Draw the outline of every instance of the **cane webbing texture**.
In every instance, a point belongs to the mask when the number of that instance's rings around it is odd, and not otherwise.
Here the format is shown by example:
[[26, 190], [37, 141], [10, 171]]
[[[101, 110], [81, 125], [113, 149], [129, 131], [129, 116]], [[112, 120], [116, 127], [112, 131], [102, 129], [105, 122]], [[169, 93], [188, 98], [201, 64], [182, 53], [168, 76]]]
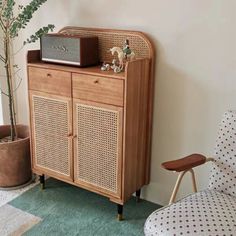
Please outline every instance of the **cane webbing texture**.
[[98, 187], [112, 192], [117, 193], [117, 184], [118, 162], [118, 152], [119, 122], [119, 111], [110, 110], [99, 107], [82, 104], [76, 104], [77, 126], [78, 139], [77, 146], [77, 169], [76, 178]]
[[98, 38], [99, 44], [99, 57], [100, 61], [104, 62], [110, 62], [112, 61], [114, 57], [109, 50], [113, 47], [119, 47], [123, 48], [126, 38], [127, 40], [128, 38], [130, 47], [138, 58], [151, 58], [152, 56], [152, 52], [151, 48], [150, 43], [145, 36], [138, 32], [130, 31], [115, 31], [108, 30], [110, 31], [104, 31], [97, 29], [82, 28], [72, 27], [66, 27], [59, 32], [61, 33], [71, 35], [95, 36], [99, 37]]
[[67, 136], [69, 131], [68, 116], [69, 111], [69, 107], [68, 102], [55, 99], [47, 98], [39, 96], [33, 95], [33, 106], [34, 138], [35, 156], [36, 166], [42, 167], [66, 176], [70, 176], [70, 166], [69, 145], [69, 141]]

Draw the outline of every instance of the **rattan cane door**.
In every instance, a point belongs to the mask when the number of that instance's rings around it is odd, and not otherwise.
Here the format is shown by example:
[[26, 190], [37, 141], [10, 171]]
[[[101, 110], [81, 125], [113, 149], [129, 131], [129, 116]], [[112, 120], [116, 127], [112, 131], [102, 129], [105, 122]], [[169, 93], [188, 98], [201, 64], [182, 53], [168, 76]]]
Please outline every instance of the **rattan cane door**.
[[74, 103], [74, 133], [76, 137], [75, 139], [74, 152], [74, 178], [76, 183], [96, 192], [104, 193], [113, 196], [120, 197], [121, 193], [121, 181], [122, 135], [123, 108], [91, 102], [86, 102], [75, 98]]
[[73, 140], [72, 131], [72, 103], [70, 98], [46, 94], [46, 93], [31, 91], [30, 94], [31, 116], [32, 138], [33, 166], [35, 169], [55, 177], [67, 180], [73, 180], [72, 157], [72, 144]]

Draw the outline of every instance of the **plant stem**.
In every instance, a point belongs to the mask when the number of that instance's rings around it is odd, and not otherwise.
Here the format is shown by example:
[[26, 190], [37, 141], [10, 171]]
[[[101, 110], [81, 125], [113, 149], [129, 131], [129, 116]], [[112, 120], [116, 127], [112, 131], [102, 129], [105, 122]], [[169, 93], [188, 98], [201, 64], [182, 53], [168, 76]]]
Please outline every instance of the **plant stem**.
[[12, 66], [10, 54], [11, 53], [10, 44], [10, 38], [8, 33], [6, 33], [5, 36], [4, 47], [5, 45], [4, 49], [6, 61], [5, 66], [7, 81], [7, 86], [9, 98], [8, 96], [9, 106], [9, 107], [11, 131], [11, 140], [14, 141], [15, 139], [16, 134], [16, 130], [15, 123], [16, 125], [15, 117], [13, 91], [13, 83], [12, 81], [13, 79], [11, 66]]

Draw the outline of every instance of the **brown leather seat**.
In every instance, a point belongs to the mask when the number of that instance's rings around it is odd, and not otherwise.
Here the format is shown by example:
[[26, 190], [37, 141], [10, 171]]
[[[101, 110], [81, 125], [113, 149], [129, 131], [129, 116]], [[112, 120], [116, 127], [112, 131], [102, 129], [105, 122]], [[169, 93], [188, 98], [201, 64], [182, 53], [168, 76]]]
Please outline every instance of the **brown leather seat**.
[[186, 170], [187, 170], [205, 163], [206, 161], [206, 157], [200, 154], [194, 154], [190, 155], [180, 159], [166, 162], [162, 163], [162, 167], [168, 170], [180, 172]]

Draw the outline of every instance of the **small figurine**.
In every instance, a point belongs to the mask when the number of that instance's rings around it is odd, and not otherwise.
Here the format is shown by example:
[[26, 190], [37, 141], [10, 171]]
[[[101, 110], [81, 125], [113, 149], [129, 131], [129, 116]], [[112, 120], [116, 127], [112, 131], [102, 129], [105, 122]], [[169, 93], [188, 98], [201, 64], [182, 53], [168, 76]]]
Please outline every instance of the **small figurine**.
[[101, 71], [109, 71], [110, 69], [110, 64], [103, 62], [103, 65], [101, 67]]
[[120, 73], [122, 71], [120, 67], [116, 66], [114, 69], [115, 74], [116, 73]]
[[116, 59], [113, 59], [112, 62], [111, 69], [113, 69], [114, 71], [115, 67], [119, 66], [117, 64], [117, 63]]
[[124, 62], [123, 61], [125, 57], [123, 50], [119, 47], [114, 47], [110, 49], [110, 50], [113, 56], [116, 52], [118, 57], [119, 62], [119, 66], [122, 71], [123, 67]]
[[101, 66], [101, 71], [106, 71], [106, 68], [104, 64]]
[[105, 64], [106, 70], [109, 71], [110, 69], [110, 64], [106, 63], [108, 64]]
[[129, 40], [127, 39], [126, 38], [125, 43], [123, 49], [123, 51], [125, 55], [125, 59], [126, 59], [130, 58], [131, 60], [134, 59], [135, 55], [135, 54], [130, 48], [129, 44]]
[[112, 68], [115, 73], [120, 73], [122, 71], [120, 67], [117, 63], [116, 59], [113, 59], [112, 64], [112, 65], [110, 66], [111, 70]]
[[127, 59], [127, 56], [131, 54], [132, 52], [129, 46], [129, 41], [127, 38], [125, 41], [125, 44], [123, 48], [123, 51], [125, 55], [125, 59]]
[[[120, 47], [114, 47], [109, 50], [110, 51], [112, 55], [116, 55], [114, 54], [117, 53], [118, 61], [119, 59], [119, 63], [118, 65], [115, 59], [112, 61], [111, 70], [112, 68], [115, 73], [118, 73], [122, 71], [124, 67], [124, 62], [130, 58], [131, 60], [133, 59], [135, 55], [133, 51], [130, 49], [129, 44], [129, 40], [127, 39], [125, 40], [125, 44], [122, 50]], [[102, 66], [101, 70], [103, 68]], [[104, 69], [105, 71], [105, 68]]]

